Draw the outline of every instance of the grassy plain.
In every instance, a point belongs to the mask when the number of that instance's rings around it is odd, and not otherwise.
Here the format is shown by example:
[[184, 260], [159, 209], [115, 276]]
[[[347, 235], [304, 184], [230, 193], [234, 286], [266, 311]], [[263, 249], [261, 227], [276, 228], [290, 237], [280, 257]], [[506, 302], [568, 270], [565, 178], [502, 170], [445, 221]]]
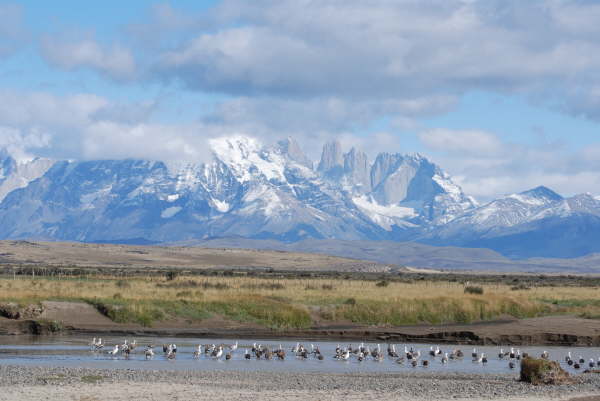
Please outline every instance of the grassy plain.
[[465, 323], [490, 320], [507, 316], [522, 318], [561, 314], [570, 314], [588, 318], [600, 318], [600, 291], [599, 287], [559, 286], [512, 286], [508, 284], [477, 284], [483, 293], [465, 293], [466, 283], [455, 281], [423, 280], [405, 281], [323, 278], [286, 278], [205, 276], [178, 276], [172, 279], [162, 276], [120, 278], [107, 276], [70, 278], [28, 277], [5, 277], [0, 277], [0, 302], [15, 302], [23, 306], [47, 300], [82, 301], [90, 304], [114, 321], [124, 323], [137, 323], [147, 326], [172, 319], [184, 319], [195, 323], [216, 314], [230, 319], [278, 329], [307, 328], [317, 323], [323, 324], [343, 322], [366, 325], [389, 326], [420, 324]]

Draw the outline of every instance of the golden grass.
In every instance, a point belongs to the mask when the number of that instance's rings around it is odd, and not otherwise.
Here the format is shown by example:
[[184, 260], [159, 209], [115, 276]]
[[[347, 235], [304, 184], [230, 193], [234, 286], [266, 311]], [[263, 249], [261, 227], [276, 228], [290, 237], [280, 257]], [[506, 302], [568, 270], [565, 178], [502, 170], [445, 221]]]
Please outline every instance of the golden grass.
[[464, 285], [459, 283], [421, 280], [412, 283], [392, 282], [386, 285], [377, 285], [377, 281], [300, 278], [272, 279], [248, 277], [181, 277], [169, 281], [161, 277], [139, 277], [124, 279], [109, 277], [90, 279], [0, 278], [0, 301], [12, 300], [23, 303], [53, 299], [82, 300], [91, 303], [116, 321], [135, 321], [149, 325], [168, 316], [179, 316], [194, 320], [200, 320], [215, 313], [234, 319], [254, 322], [274, 328], [303, 328], [311, 326], [315, 321], [348, 321], [362, 324], [391, 326], [404, 324], [468, 322], [493, 319], [501, 316], [530, 317], [562, 313], [570, 313], [591, 317], [600, 316], [600, 292], [597, 288], [563, 287], [536, 287], [526, 290], [513, 290], [507, 285], [481, 285], [484, 294], [465, 294]]

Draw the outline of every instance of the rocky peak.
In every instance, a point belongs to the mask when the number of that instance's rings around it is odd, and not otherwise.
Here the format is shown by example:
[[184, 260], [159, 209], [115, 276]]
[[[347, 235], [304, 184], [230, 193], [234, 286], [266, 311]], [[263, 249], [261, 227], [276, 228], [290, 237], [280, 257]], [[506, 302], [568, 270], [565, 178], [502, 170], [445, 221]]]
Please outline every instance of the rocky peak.
[[548, 188], [544, 186], [539, 186], [527, 191], [521, 192], [519, 195], [535, 199], [543, 200], [552, 202], [555, 201], [559, 201], [563, 199], [563, 197], [557, 193]]
[[324, 144], [320, 162], [318, 168], [318, 172], [329, 173], [335, 172], [339, 173], [343, 168], [344, 162], [343, 158], [341, 145], [339, 141], [335, 140]]
[[367, 155], [361, 151], [357, 151], [354, 147], [350, 151], [343, 156], [344, 162], [344, 173], [348, 180], [355, 186], [359, 187], [359, 192], [364, 193], [370, 191], [371, 187], [370, 176], [370, 168]]
[[297, 142], [294, 138], [289, 137], [284, 140], [278, 142], [277, 146], [280, 152], [285, 155], [290, 159], [310, 169], [314, 168], [313, 167], [313, 162], [306, 156]]

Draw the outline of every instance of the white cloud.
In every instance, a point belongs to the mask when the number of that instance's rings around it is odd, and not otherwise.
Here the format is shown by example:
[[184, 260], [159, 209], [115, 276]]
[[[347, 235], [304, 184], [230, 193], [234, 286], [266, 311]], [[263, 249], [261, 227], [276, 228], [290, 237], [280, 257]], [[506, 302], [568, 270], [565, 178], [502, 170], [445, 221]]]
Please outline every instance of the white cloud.
[[20, 6], [13, 4], [0, 4], [0, 58], [8, 56], [14, 53], [22, 43], [27, 35], [23, 26], [23, 20], [22, 9]]
[[[199, 30], [191, 39], [177, 43], [160, 52], [154, 70], [161, 78], [180, 80], [194, 90], [208, 90], [243, 96], [265, 95], [286, 98], [291, 96], [310, 97], [338, 97], [369, 100], [427, 98], [438, 95], [457, 95], [473, 89], [523, 93], [537, 97], [542, 102], [561, 105], [564, 110], [593, 117], [600, 116], [592, 105], [597, 104], [599, 95], [592, 88], [600, 84], [600, 31], [593, 16], [600, 13], [600, 6], [589, 2], [567, 2], [548, 0], [532, 2], [491, 0], [466, 2], [460, 0], [338, 1], [284, 1], [262, 0], [253, 1], [225, 0], [204, 16], [214, 22], [211, 30], [203, 30], [198, 24], [191, 28], [190, 35]], [[172, 9], [167, 9], [167, 20], [177, 19]]]
[[481, 155], [491, 155], [501, 153], [503, 149], [501, 141], [494, 135], [485, 131], [475, 130], [460, 130], [438, 129], [434, 129], [419, 133], [418, 137], [424, 145], [433, 150], [442, 152], [455, 153], [462, 155], [476, 154]]
[[136, 71], [136, 67], [134, 58], [130, 50], [119, 45], [114, 45], [110, 47], [103, 47], [95, 39], [82, 39], [70, 40], [48, 36], [44, 36], [41, 41], [41, 45], [42, 53], [47, 60], [54, 65], [64, 69], [71, 70], [78, 68], [92, 68], [112, 78], [121, 80], [134, 78]]
[[418, 134], [420, 141], [434, 157], [435, 161], [452, 174], [466, 192], [483, 200], [489, 199], [504, 194], [519, 192], [541, 185], [545, 185], [565, 195], [587, 192], [596, 192], [600, 185], [600, 146], [591, 146], [574, 149], [561, 142], [540, 142], [528, 144], [518, 144], [503, 140], [501, 136], [486, 131], [466, 130], [434, 129]]
[[6, 149], [13, 158], [18, 161], [24, 161], [33, 159], [34, 156], [29, 151], [33, 149], [38, 149], [46, 147], [50, 145], [50, 135], [33, 130], [26, 133], [12, 127], [2, 126], [0, 124], [0, 149]]

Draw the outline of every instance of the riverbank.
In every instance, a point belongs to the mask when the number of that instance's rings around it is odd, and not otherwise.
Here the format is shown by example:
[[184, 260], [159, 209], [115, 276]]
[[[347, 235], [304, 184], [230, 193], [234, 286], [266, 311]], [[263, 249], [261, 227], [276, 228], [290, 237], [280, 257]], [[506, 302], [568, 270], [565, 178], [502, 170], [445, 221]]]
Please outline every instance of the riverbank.
[[536, 345], [559, 346], [600, 346], [600, 321], [592, 319], [584, 319], [571, 316], [555, 316], [527, 319], [511, 319], [460, 325], [425, 325], [390, 327], [365, 326], [348, 324], [315, 326], [309, 329], [296, 329], [276, 330], [219, 318], [208, 319], [202, 322], [189, 324], [182, 321], [167, 322], [152, 328], [134, 324], [121, 324], [113, 322], [101, 316], [96, 320], [92, 319], [94, 313], [77, 313], [78, 309], [74, 308], [70, 319], [63, 315], [63, 320], [47, 320], [37, 321], [0, 318], [0, 335], [61, 334], [79, 335], [89, 337], [125, 336], [132, 337], [148, 336], [169, 337], [218, 338], [242, 339], [247, 338], [278, 338], [350, 341], [364, 341], [398, 343], [420, 343], [482, 345], [512, 345], [517, 346]]
[[483, 375], [416, 372], [380, 374], [354, 373], [347, 374], [299, 373], [279, 372], [275, 374], [267, 372], [239, 371], [156, 371], [43, 367], [0, 366], [0, 400], [14, 401], [48, 399], [102, 400], [179, 400], [183, 399], [238, 400], [293, 400], [308, 399], [331, 400], [339, 399], [354, 400], [445, 400], [454, 399], [551, 400], [567, 400], [575, 397], [600, 395], [600, 374], [586, 374], [578, 376], [576, 384], [557, 386], [535, 386], [518, 382], [516, 374], [496, 375], [492, 377]]

